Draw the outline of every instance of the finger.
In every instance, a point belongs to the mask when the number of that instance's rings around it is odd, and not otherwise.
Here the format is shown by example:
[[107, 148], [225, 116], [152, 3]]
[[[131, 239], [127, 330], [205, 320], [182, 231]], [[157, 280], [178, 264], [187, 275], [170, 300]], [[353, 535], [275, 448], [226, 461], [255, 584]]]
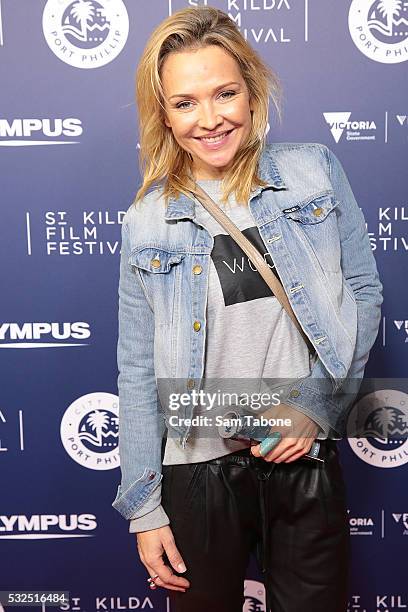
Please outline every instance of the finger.
[[288, 463], [294, 461], [302, 457], [308, 453], [312, 447], [313, 441], [309, 444], [309, 440], [308, 439], [306, 445], [304, 445], [303, 449], [297, 453], [296, 453], [289, 458], [288, 458], [284, 461]]
[[[186, 588], [181, 586], [177, 586], [173, 584], [165, 582], [159, 575], [153, 582], [155, 583], [149, 583], [149, 587], [153, 590], [154, 590], [158, 587], [164, 588], [172, 590], [185, 592]], [[149, 573], [152, 578], [158, 574], [158, 572], [154, 570], [154, 568], [145, 562], [144, 564]], [[150, 584], [152, 584], [151, 588]]]
[[280, 441], [272, 450], [265, 454], [264, 451], [262, 454], [262, 447], [261, 443], [258, 444], [251, 447], [251, 451], [250, 451], [254, 456], [262, 458], [267, 461], [271, 461], [272, 453], [277, 452], [275, 451], [279, 448], [282, 443], [282, 441]]
[[257, 457], [261, 457], [260, 448], [260, 443], [256, 443], [258, 444], [255, 444], [250, 447], [250, 451], [252, 454], [253, 455]]
[[281, 454], [278, 458], [274, 460], [276, 462], [274, 463], [289, 462], [295, 460], [305, 454], [307, 451], [306, 449], [295, 446], [296, 447], [292, 447], [285, 452]]
[[303, 450], [303, 451], [291, 456], [291, 457], [285, 460], [284, 462], [286, 463], [290, 463], [299, 459], [303, 457], [303, 456], [308, 452]]
[[[183, 564], [182, 558], [175, 545], [174, 537], [169, 527], [166, 526], [159, 530], [161, 538], [154, 542], [150, 542], [149, 546], [143, 546], [143, 538], [141, 533], [137, 540], [137, 544], [140, 558], [146, 567], [150, 568], [154, 575], [158, 575], [160, 580], [154, 581], [161, 586], [161, 581], [167, 585], [172, 584], [179, 587], [185, 588], [191, 586], [186, 578], [177, 576], [173, 572], [166, 562], [168, 558], [168, 553], [173, 554], [173, 558], [177, 560], [177, 565]], [[182, 567], [177, 570], [181, 571]]]
[[300, 449], [296, 445], [298, 441], [297, 438], [284, 438], [277, 446], [264, 456], [264, 460], [269, 461], [279, 462], [280, 459], [285, 453], [289, 456]]
[[283, 462], [287, 462], [289, 459], [294, 460], [298, 459], [309, 451], [313, 442], [310, 438], [301, 438], [299, 439], [295, 439], [296, 441], [294, 445], [283, 452], [274, 461], [278, 463]]
[[189, 582], [186, 578], [174, 574], [170, 567], [164, 563], [163, 559], [161, 558], [153, 561], [149, 560], [149, 565], [153, 568], [154, 572], [159, 575], [160, 580], [167, 585], [171, 585], [184, 588], [191, 586]]
[[171, 565], [177, 572], [181, 573], [185, 572], [187, 568], [179, 551], [176, 545], [174, 537], [171, 532], [162, 537], [162, 544], [166, 555], [168, 560]]

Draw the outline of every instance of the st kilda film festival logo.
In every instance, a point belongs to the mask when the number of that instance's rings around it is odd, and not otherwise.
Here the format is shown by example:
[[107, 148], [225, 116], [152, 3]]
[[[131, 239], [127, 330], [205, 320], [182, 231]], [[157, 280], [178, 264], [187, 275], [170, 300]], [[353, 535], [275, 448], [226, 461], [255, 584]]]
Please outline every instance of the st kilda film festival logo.
[[384, 389], [368, 393], [355, 403], [348, 418], [347, 427], [348, 441], [355, 454], [362, 460], [372, 466], [383, 468], [389, 468], [400, 467], [408, 462], [408, 394], [394, 389]]
[[77, 68], [91, 69], [103, 66], [111, 62], [120, 54], [126, 43], [129, 32], [129, 20], [126, 8], [122, 0], [59, 0], [48, 0], [43, 11], [43, 30], [46, 41], [53, 53], [62, 61]]
[[399, 63], [408, 60], [408, 3], [404, 0], [353, 0], [349, 10], [349, 28], [353, 42], [362, 53], [372, 60], [384, 63]]
[[73, 401], [66, 410], [61, 421], [60, 434], [63, 446], [70, 457], [79, 464], [84, 467], [95, 470], [109, 470], [120, 466], [118, 441], [119, 423], [119, 401], [117, 396], [106, 392], [93, 392], [80, 397]]

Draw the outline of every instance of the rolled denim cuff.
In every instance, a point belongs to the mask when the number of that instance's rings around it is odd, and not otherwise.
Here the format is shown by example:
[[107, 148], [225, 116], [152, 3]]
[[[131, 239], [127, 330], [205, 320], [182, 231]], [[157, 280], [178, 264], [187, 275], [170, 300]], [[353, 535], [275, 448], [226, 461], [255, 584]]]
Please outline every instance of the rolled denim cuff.
[[344, 429], [344, 416], [346, 411], [346, 407], [349, 402], [348, 398], [339, 394], [333, 394], [330, 388], [332, 383], [316, 379], [306, 379], [296, 384], [290, 389], [285, 390], [285, 394], [281, 398], [281, 402], [291, 405], [296, 409], [308, 416], [318, 424], [322, 428], [324, 435], [332, 439], [341, 439], [345, 436]]
[[161, 487], [162, 473], [146, 467], [142, 475], [127, 488], [122, 486], [122, 483], [118, 485], [117, 493], [112, 505], [124, 518], [129, 519], [136, 518], [144, 515], [155, 508], [161, 501]]

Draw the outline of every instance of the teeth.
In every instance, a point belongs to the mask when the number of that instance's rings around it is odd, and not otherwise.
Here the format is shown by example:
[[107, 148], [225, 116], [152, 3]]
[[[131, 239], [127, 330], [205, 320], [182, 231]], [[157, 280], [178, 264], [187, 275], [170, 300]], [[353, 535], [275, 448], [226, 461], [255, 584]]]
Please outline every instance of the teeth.
[[224, 132], [224, 133], [218, 136], [214, 137], [206, 137], [200, 138], [203, 140], [209, 142], [216, 142], [221, 140], [226, 136], [227, 132]]

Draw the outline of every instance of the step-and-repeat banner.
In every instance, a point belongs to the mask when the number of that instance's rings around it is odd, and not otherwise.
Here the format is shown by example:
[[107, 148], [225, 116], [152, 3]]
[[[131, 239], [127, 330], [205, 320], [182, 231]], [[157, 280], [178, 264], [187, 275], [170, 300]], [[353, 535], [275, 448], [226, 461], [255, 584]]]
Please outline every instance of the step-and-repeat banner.
[[[197, 2], [189, 0], [0, 0], [0, 362], [0, 590], [70, 591], [70, 602], [57, 606], [64, 611], [170, 610], [165, 590], [149, 591], [146, 571], [138, 557], [135, 536], [128, 533], [128, 523], [111, 506], [119, 479], [117, 369], [117, 296], [121, 223], [139, 185], [137, 114], [134, 98], [135, 68], [151, 30], [170, 13]], [[384, 289], [381, 327], [365, 374], [386, 379], [384, 388], [371, 393], [366, 423], [378, 424], [371, 437], [338, 442], [348, 488], [353, 561], [349, 611], [397, 611], [408, 607], [407, 569], [408, 519], [406, 391], [399, 385], [407, 372], [408, 328], [407, 274], [408, 34], [408, 2], [395, 0], [213, 0], [212, 5], [226, 11], [244, 35], [280, 76], [285, 91], [283, 125], [270, 124], [268, 141], [323, 142], [336, 153], [345, 168], [357, 200], [363, 210]], [[245, 611], [265, 610], [263, 584], [252, 557], [245, 582]]]

